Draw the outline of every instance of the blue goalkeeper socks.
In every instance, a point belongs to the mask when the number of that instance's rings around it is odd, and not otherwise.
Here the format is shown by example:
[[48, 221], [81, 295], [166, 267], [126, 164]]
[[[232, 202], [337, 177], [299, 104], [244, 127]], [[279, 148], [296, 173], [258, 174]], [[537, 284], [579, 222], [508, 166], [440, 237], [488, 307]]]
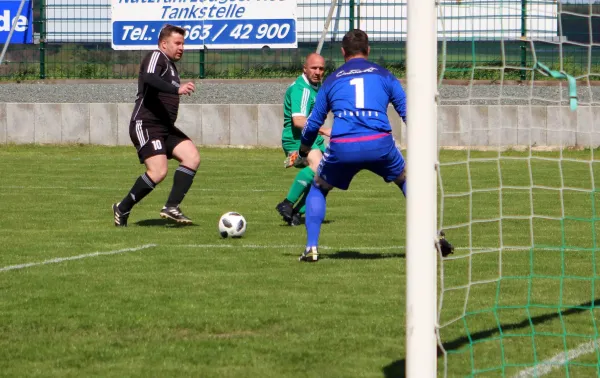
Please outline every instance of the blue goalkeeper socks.
[[313, 182], [307, 197], [306, 200], [306, 206], [305, 225], [307, 233], [307, 247], [314, 246], [318, 246], [318, 242], [320, 234], [321, 226], [325, 217], [326, 209], [326, 199], [327, 191], [323, 191], [319, 188]]

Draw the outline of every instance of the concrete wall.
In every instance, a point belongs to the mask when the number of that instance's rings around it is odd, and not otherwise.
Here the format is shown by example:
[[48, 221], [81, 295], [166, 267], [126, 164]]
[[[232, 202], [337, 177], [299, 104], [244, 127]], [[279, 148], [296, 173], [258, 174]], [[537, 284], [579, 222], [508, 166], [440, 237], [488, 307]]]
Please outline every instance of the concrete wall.
[[[576, 112], [571, 112], [568, 107], [548, 106], [449, 105], [438, 107], [439, 146], [511, 146], [524, 145], [547, 146], [591, 146], [596, 147], [600, 145], [600, 107], [580, 106]], [[70, 103], [0, 103], [0, 144], [49, 143], [74, 143], [108, 145], [131, 145], [128, 129], [133, 104]], [[246, 105], [182, 104], [177, 125], [199, 145], [268, 146], [280, 146], [283, 113], [281, 104]], [[389, 115], [397, 141], [404, 146], [406, 139], [406, 127], [390, 106]], [[331, 113], [327, 123], [331, 125]], [[416, 129], [420, 125], [410, 125]]]

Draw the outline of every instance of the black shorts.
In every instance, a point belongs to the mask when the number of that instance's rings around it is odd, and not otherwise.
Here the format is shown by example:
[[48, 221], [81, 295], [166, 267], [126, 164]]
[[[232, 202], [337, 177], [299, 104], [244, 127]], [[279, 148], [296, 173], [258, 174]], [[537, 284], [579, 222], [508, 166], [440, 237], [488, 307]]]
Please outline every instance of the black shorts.
[[188, 136], [175, 126], [166, 126], [163, 124], [147, 122], [142, 120], [135, 120], [130, 123], [129, 131], [131, 140], [136, 148], [140, 162], [143, 163], [147, 158], [158, 155], [166, 155], [168, 159], [171, 159], [174, 148], [180, 143], [186, 140], [191, 140]]

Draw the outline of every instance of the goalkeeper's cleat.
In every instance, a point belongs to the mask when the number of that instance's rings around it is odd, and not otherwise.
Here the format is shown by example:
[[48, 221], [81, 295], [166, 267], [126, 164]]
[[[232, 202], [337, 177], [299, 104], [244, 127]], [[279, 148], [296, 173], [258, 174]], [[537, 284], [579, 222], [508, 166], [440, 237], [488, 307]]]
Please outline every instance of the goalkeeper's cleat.
[[293, 208], [293, 204], [287, 200], [287, 199], [277, 205], [276, 209], [283, 218], [284, 221], [291, 225], [293, 218], [294, 213]]
[[454, 246], [449, 242], [445, 239], [445, 233], [442, 231], [440, 231], [439, 236], [438, 243], [439, 249], [443, 257], [447, 257], [449, 255], [454, 253]]
[[191, 224], [192, 220], [185, 216], [181, 211], [178, 206], [170, 207], [165, 207], [167, 206], [163, 207], [160, 213], [160, 217], [162, 218], [174, 220], [176, 222], [182, 224]]
[[124, 213], [120, 211], [118, 207], [120, 203], [116, 203], [112, 205], [112, 207], [114, 215], [114, 223], [116, 227], [126, 227], [128, 219], [130, 212]]
[[292, 151], [287, 157], [284, 162], [284, 167], [287, 168], [294, 167], [299, 168], [303, 168], [307, 166], [307, 159], [300, 156], [298, 151]]
[[314, 247], [307, 247], [304, 252], [299, 258], [300, 263], [301, 262], [303, 261], [308, 262], [317, 262], [318, 260], [318, 250], [316, 246], [312, 246]]

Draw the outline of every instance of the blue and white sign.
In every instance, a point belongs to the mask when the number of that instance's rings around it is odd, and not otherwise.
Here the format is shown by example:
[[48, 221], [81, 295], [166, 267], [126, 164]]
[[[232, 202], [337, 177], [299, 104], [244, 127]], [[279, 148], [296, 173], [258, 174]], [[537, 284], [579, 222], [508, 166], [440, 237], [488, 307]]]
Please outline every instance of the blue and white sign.
[[112, 0], [112, 48], [118, 50], [156, 49], [159, 31], [166, 24], [176, 25], [186, 29], [185, 42], [186, 49], [201, 49], [205, 47], [223, 49], [261, 48], [265, 46], [273, 48], [288, 48], [297, 47], [296, 18], [296, 0]]
[[33, 43], [33, 27], [32, 23], [33, 19], [32, 4], [31, 0], [26, 0], [24, 4], [19, 17], [17, 18], [18, 11], [21, 4], [21, 0], [0, 0], [0, 43], [4, 44], [7, 42], [10, 31], [16, 18], [16, 23], [14, 31], [11, 37], [10, 44], [29, 44]]

